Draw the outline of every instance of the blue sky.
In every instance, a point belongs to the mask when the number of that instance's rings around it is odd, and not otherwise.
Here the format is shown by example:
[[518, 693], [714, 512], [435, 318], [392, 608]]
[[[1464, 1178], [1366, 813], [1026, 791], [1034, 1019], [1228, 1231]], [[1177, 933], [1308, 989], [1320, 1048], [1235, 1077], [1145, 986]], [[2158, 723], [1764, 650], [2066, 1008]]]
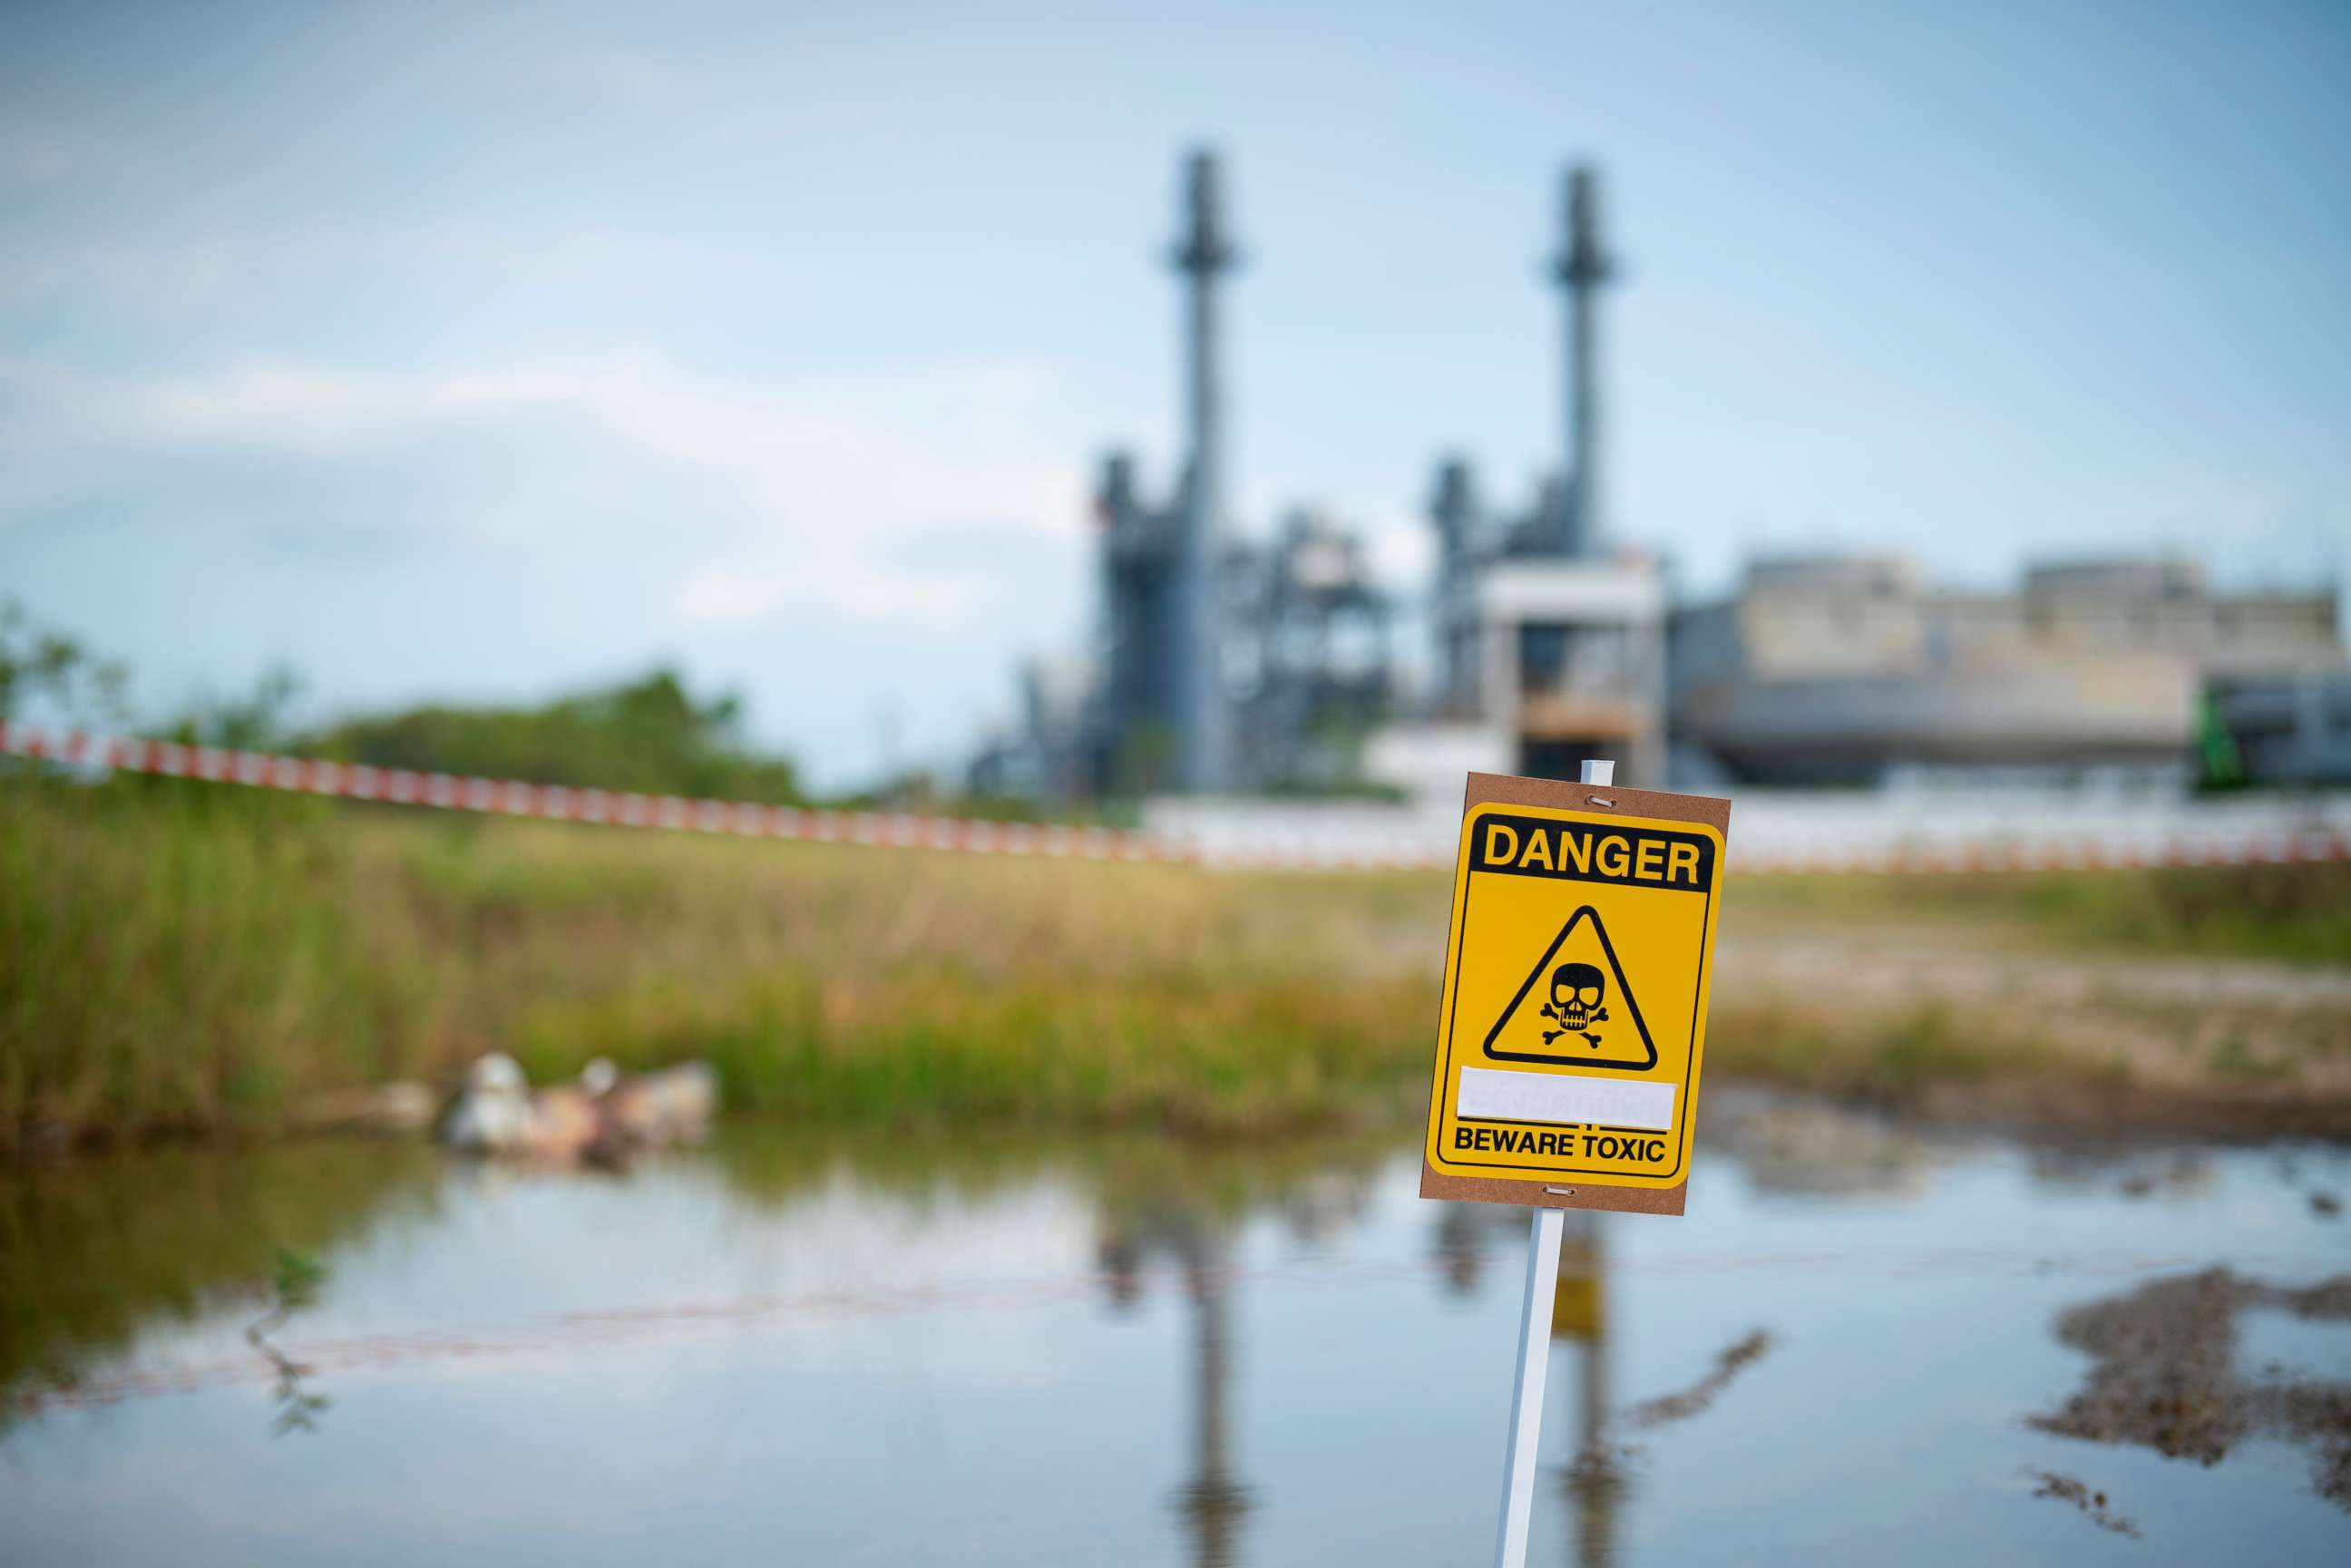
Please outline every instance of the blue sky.
[[2167, 548], [2200, 551], [2227, 581], [2308, 580], [2351, 549], [2351, 11], [2331, 5], [194, 5], [0, 9], [0, 591], [132, 661], [151, 715], [293, 664], [318, 714], [423, 697], [526, 697], [675, 660], [698, 681], [742, 687], [758, 733], [838, 784], [887, 761], [948, 760], [1008, 698], [1014, 658], [1078, 644], [1092, 615], [1087, 487], [1101, 448], [1129, 444], [1162, 486], [1174, 438], [1176, 298], [1162, 267], [1179, 152], [1203, 140], [1223, 149], [1248, 260], [1232, 304], [1235, 440], [1244, 527], [1312, 500], [1372, 530], [1397, 587], [1417, 587], [1430, 463], [1457, 449], [1511, 503], [1556, 459], [1558, 302], [1540, 278], [1563, 161], [1598, 160], [1626, 274], [1607, 317], [1618, 531], [1667, 554], [1689, 592], [1719, 591], [1750, 550], [1846, 546], [1908, 549], [1947, 578], [1999, 583], [2029, 556]]

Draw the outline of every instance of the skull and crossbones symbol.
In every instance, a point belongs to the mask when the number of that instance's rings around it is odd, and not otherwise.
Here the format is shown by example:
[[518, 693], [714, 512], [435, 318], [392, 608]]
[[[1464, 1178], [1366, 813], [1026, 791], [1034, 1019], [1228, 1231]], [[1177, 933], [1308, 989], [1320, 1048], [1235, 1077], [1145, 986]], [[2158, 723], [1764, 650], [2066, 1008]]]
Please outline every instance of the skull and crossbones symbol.
[[1580, 1034], [1594, 1049], [1603, 1043], [1600, 1036], [1591, 1031], [1591, 1026], [1608, 1020], [1609, 1014], [1601, 1004], [1604, 998], [1604, 981], [1600, 968], [1591, 964], [1569, 963], [1555, 968], [1551, 982], [1551, 1002], [1541, 1009], [1541, 1015], [1556, 1021], [1561, 1027], [1544, 1031], [1542, 1040], [1545, 1046], [1570, 1031]]

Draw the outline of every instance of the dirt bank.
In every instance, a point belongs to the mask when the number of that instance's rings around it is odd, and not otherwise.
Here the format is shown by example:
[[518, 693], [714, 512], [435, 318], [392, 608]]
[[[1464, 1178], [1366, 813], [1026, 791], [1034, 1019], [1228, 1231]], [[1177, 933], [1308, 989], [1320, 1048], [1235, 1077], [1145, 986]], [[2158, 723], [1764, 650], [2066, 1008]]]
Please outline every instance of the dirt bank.
[[2322, 1322], [2351, 1321], [2351, 1275], [2303, 1289], [2283, 1288], [2216, 1269], [2153, 1283], [2069, 1311], [2056, 1323], [2060, 1339], [2095, 1359], [2085, 1382], [2055, 1410], [2028, 1418], [2039, 1430], [2095, 1442], [2140, 1444], [2165, 1455], [2215, 1465], [2247, 1438], [2270, 1436], [2313, 1449], [2314, 1488], [2351, 1512], [2351, 1385], [2277, 1365], [2248, 1370], [2239, 1364], [2237, 1333], [2240, 1313], [2265, 1309]]
[[2253, 958], [2145, 956], [2064, 950], [2000, 923], [1969, 923], [1929, 909], [1905, 920], [1785, 919], [1729, 924], [1719, 943], [1708, 1068], [1732, 1078], [1800, 1083], [1928, 1117], [2057, 1132], [2076, 1128], [2180, 1135], [2351, 1137], [2351, 966], [2314, 966]]

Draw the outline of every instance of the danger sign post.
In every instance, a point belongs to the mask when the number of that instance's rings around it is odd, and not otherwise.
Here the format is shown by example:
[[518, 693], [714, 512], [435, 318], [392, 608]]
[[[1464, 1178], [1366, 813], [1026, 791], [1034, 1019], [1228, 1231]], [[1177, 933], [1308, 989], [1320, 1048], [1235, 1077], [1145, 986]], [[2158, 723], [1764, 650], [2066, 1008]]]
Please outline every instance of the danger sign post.
[[[1585, 760], [1578, 784], [1470, 773], [1465, 800], [1421, 1186], [1422, 1197], [1529, 1205], [1532, 1217], [1495, 1560], [1499, 1568], [1524, 1568], [1565, 1207], [1683, 1213], [1728, 829], [1728, 800], [1613, 788], [1613, 761]], [[1573, 1319], [1596, 1325], [1596, 1292]]]
[[1425, 1197], [1677, 1214], [1684, 1211], [1729, 807], [1718, 799], [1472, 773], [1459, 843], [1421, 1192]]

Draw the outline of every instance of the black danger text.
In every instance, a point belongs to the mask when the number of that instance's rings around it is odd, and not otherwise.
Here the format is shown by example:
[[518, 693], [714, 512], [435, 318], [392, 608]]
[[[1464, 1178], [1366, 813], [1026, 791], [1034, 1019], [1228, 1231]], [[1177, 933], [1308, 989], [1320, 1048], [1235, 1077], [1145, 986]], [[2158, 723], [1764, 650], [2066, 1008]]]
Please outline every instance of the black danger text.
[[1470, 870], [1701, 892], [1712, 885], [1715, 844], [1700, 834], [1615, 828], [1513, 815], [1489, 815], [1476, 822], [1471, 845]]

